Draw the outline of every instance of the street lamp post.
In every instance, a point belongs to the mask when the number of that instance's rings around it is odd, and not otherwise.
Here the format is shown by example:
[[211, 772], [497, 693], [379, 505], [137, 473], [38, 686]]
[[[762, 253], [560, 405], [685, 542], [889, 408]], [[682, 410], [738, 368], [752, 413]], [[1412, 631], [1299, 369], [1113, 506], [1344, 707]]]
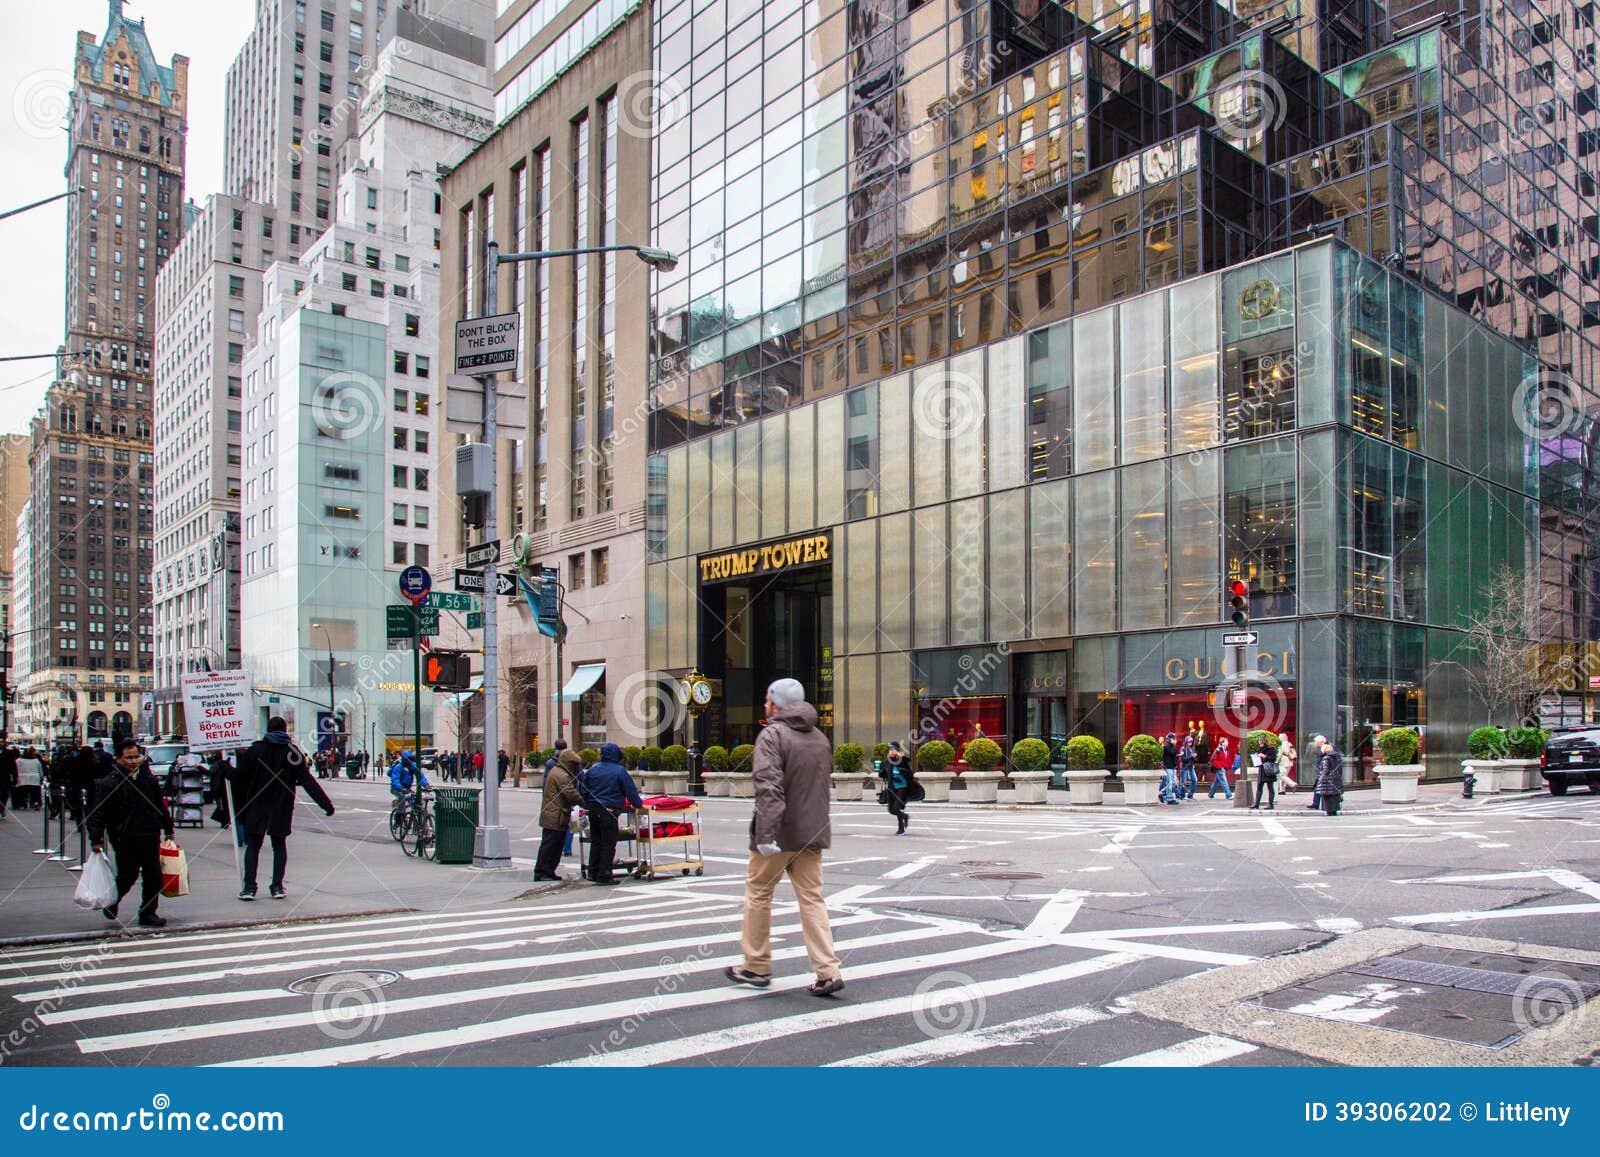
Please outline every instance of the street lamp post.
[[328, 663], [329, 729], [327, 733], [330, 759], [337, 751], [334, 729], [337, 725], [337, 712], [335, 690], [334, 657], [331, 641], [331, 634], [325, 626], [314, 621], [310, 623], [311, 629], [323, 631], [328, 647]]
[[[474, 840], [474, 867], [505, 869], [511, 867], [509, 830], [500, 823], [498, 771], [498, 650], [497, 646], [498, 556], [486, 561], [483, 573], [484, 618], [484, 774], [482, 818]], [[503, 254], [492, 240], [486, 246], [485, 277], [485, 308], [489, 317], [498, 307], [498, 269], [501, 264], [539, 261], [548, 258], [624, 251], [633, 252], [649, 267], [667, 272], [676, 266], [676, 256], [669, 251], [635, 244], [623, 244]], [[496, 534], [497, 512], [497, 431], [496, 373], [491, 371], [478, 376], [484, 391], [484, 436], [487, 454], [487, 473], [483, 541], [494, 542]]]

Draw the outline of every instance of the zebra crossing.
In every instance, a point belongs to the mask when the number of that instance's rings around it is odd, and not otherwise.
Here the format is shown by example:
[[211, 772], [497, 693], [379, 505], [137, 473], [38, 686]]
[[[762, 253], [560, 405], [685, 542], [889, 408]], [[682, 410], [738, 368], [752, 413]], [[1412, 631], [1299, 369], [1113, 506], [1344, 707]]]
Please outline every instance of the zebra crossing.
[[[574, 889], [532, 903], [34, 947], [0, 954], [0, 1039], [21, 1039], [8, 1061], [30, 1065], [319, 1066], [374, 1063], [608, 1066], [768, 1064], [891, 1065], [979, 1063], [989, 1054], [1028, 1064], [1035, 1045], [1055, 1063], [1141, 1063], [1139, 1041], [1114, 1029], [1116, 998], [1207, 968], [1253, 960], [1239, 941], [1217, 944], [1231, 929], [1144, 928], [1109, 934], [1068, 932], [1078, 903], [1072, 894], [1039, 897], [1025, 926], [991, 929], [976, 921], [873, 905], [870, 885], [846, 890], [831, 901], [835, 941], [849, 985], [842, 999], [818, 1001], [804, 991], [810, 979], [795, 905], [773, 907], [775, 983], [764, 991], [729, 985], [721, 970], [736, 957], [743, 900], [738, 890], [685, 881], [596, 893]], [[1219, 1045], [1188, 1034], [1147, 1055], [1173, 1049], [1202, 1063], [1247, 1059], [1255, 1047], [1241, 1042]], [[1231, 952], [1184, 949], [1157, 942], [1185, 930]]]

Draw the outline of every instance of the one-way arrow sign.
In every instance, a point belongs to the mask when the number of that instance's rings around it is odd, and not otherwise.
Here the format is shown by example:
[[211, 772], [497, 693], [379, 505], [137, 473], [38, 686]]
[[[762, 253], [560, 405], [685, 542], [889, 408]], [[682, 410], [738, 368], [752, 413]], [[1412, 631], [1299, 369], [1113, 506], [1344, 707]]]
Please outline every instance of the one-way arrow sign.
[[[457, 591], [479, 592], [483, 590], [483, 574], [477, 571], [458, 569], [454, 573], [454, 586]], [[516, 591], [516, 577], [514, 573], [497, 572], [496, 593], [502, 596], [513, 596]]]
[[496, 539], [482, 544], [468, 547], [465, 553], [465, 562], [468, 567], [477, 567], [498, 559], [500, 551], [500, 540]]

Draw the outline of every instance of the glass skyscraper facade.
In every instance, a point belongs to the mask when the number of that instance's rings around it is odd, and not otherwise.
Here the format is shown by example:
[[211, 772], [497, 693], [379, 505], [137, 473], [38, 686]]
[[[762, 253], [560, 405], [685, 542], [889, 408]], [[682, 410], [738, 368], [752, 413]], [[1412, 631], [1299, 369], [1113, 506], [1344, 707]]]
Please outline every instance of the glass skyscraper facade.
[[[1595, 189], [1582, 159], [1596, 144], [1592, 8], [1550, 3], [1000, 3], [660, 1], [654, 10], [661, 99], [652, 206], [655, 242], [685, 256], [657, 289], [652, 352], [650, 665], [667, 677], [695, 665], [723, 682], [708, 740], [753, 736], [765, 678], [799, 674], [838, 740], [1003, 737], [1161, 732], [1228, 707], [1223, 584], [1247, 578], [1261, 647], [1251, 721], [1329, 735], [1362, 758], [1375, 726], [1418, 723], [1433, 772], [1442, 773], [1483, 711], [1465, 693], [1461, 628], [1497, 567], [1528, 569], [1546, 581], [1543, 634], [1580, 671], [1595, 637], [1591, 433], [1597, 259]], [[1565, 709], [1585, 709], [1575, 678]]]

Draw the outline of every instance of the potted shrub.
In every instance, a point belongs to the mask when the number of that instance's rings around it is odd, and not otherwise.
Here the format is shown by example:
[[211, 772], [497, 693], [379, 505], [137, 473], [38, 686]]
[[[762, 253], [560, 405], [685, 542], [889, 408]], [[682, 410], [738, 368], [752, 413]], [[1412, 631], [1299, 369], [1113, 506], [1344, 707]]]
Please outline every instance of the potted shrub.
[[725, 772], [731, 769], [731, 757], [729, 751], [720, 745], [707, 746], [703, 754], [703, 763], [706, 770], [710, 772]]
[[599, 761], [599, 753], [597, 749], [585, 748], [579, 751], [580, 760], [585, 768], [589, 767]]
[[1106, 754], [1103, 742], [1092, 735], [1075, 735], [1065, 744], [1065, 753], [1068, 767], [1067, 775], [1072, 805], [1099, 805], [1103, 803], [1104, 784], [1107, 777], [1105, 766]]
[[1463, 762], [1463, 772], [1476, 778], [1476, 792], [1481, 795], [1494, 795], [1500, 790], [1498, 762], [1509, 754], [1505, 730], [1492, 725], [1477, 728], [1469, 734], [1467, 742], [1469, 758]]
[[866, 757], [865, 749], [857, 743], [842, 743], [835, 747], [833, 757], [835, 771], [831, 778], [835, 798], [841, 800], [861, 800], [863, 788], [862, 766]]
[[875, 744], [872, 750], [872, 758], [875, 766], [874, 770], [880, 767], [886, 759], [889, 749], [889, 745], [886, 741]]
[[727, 749], [719, 745], [707, 746], [702, 756], [702, 778], [707, 796], [726, 797], [732, 796], [731, 754]]
[[1016, 789], [1015, 802], [1021, 804], [1045, 804], [1049, 783], [1052, 777], [1049, 767], [1050, 761], [1050, 750], [1048, 744], [1038, 738], [1024, 738], [1013, 745], [1009, 757], [1013, 768], [1010, 776]]
[[730, 770], [737, 773], [751, 773], [754, 750], [753, 744], [741, 744], [735, 746], [730, 753], [731, 766]]
[[954, 758], [954, 749], [950, 744], [941, 740], [931, 740], [918, 747], [914, 757], [919, 779], [925, 791], [925, 801], [948, 801], [953, 773], [947, 769]]
[[622, 748], [624, 767], [631, 772], [638, 769], [642, 751], [642, 747], [629, 745]]
[[963, 759], [968, 769], [962, 777], [966, 790], [966, 802], [996, 802], [1001, 772], [994, 770], [1003, 762], [1004, 754], [1000, 746], [991, 739], [980, 737], [967, 742], [963, 751]]
[[648, 771], [641, 771], [638, 778], [641, 793], [647, 795], [672, 794], [685, 794], [688, 789], [688, 750], [682, 745], [675, 744], [662, 749]]
[[647, 745], [641, 750], [639, 770], [652, 770], [660, 767], [662, 750], [659, 746]]
[[1125, 743], [1122, 752], [1125, 768], [1120, 777], [1124, 786], [1124, 802], [1131, 806], [1155, 806], [1159, 801], [1159, 786], [1163, 774], [1161, 766], [1162, 752], [1161, 743], [1149, 734], [1136, 734]]
[[1420, 735], [1413, 729], [1405, 727], [1391, 727], [1381, 731], [1375, 736], [1374, 743], [1380, 755], [1380, 763], [1374, 768], [1380, 784], [1380, 800], [1385, 803], [1409, 803], [1417, 800], [1417, 786], [1424, 770], [1423, 765], [1416, 762], [1420, 744]]
[[1532, 726], [1520, 726], [1506, 731], [1507, 755], [1501, 759], [1498, 771], [1498, 785], [1500, 791], [1514, 791], [1529, 790], [1541, 786], [1540, 761], [1548, 735], [1545, 730]]

